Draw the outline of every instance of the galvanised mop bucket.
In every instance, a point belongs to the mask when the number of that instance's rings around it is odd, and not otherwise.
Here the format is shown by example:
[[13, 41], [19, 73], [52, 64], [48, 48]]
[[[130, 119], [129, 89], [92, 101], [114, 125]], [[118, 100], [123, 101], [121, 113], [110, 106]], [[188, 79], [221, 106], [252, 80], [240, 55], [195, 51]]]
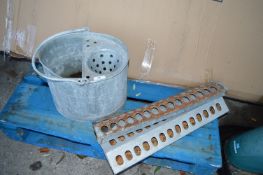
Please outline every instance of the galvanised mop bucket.
[[[126, 101], [127, 93], [128, 53], [125, 45], [118, 39], [109, 35], [91, 32], [84, 28], [85, 29], [80, 29], [63, 32], [50, 37], [41, 43], [36, 50], [32, 58], [32, 64], [33, 68], [41, 77], [46, 78], [54, 100], [57, 110], [65, 117], [75, 120], [98, 120], [117, 111]], [[36, 60], [38, 57], [39, 61], [43, 68], [43, 73], [36, 68]]]

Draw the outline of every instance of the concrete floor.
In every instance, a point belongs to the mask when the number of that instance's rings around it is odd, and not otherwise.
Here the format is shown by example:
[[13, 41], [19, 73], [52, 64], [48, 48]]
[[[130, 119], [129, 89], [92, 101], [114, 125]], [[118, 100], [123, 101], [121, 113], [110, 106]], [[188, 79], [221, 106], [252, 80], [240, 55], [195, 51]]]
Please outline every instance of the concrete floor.
[[[78, 157], [77, 155], [57, 150], [50, 150], [46, 153], [41, 153], [38, 147], [20, 142], [13, 141], [0, 132], [0, 175], [28, 175], [32, 174], [37, 175], [75, 175], [111, 175], [113, 174], [109, 165], [106, 160], [100, 160], [87, 157]], [[162, 175], [160, 174], [170, 175], [187, 174], [178, 171], [174, 171], [169, 169], [163, 168], [159, 169], [159, 168], [155, 166], [151, 166], [143, 164], [139, 164], [120, 174], [123, 175]], [[42, 162], [37, 164], [40, 166], [32, 167], [32, 163], [33, 164], [37, 165], [36, 162]], [[153, 172], [159, 170], [155, 173]]]
[[[41, 175], [86, 175], [109, 175], [113, 174], [107, 161], [103, 160], [99, 160], [87, 157], [80, 157], [74, 154], [69, 153], [57, 150], [49, 150], [49, 152], [41, 153], [39, 147], [15, 141], [8, 138], [0, 131], [0, 175], [28, 175], [32, 174]], [[13, 61], [6, 58], [5, 61], [1, 55], [0, 58], [0, 110], [1, 110], [16, 86], [24, 75], [30, 68], [30, 63]], [[163, 174], [168, 175], [187, 174], [186, 173], [169, 169], [146, 165], [141, 163], [120, 174], [125, 175], [159, 175]]]

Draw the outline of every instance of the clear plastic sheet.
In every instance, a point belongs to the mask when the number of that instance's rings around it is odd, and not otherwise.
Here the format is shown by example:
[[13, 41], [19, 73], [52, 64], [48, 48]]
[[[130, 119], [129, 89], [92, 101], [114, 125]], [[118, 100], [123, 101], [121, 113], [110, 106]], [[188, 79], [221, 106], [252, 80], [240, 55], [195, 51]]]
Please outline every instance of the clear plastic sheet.
[[149, 73], [151, 69], [152, 63], [153, 61], [156, 48], [156, 42], [153, 40], [152, 39], [148, 39], [147, 42], [146, 48], [143, 60], [141, 64], [140, 77], [139, 79], [143, 80]]
[[13, 28], [13, 24], [14, 8], [13, 4], [14, 4], [13, 0], [7, 0], [6, 9], [5, 26], [4, 34], [3, 45], [4, 55], [4, 59], [6, 59], [5, 57], [6, 53], [9, 53], [11, 49], [12, 40], [12, 36], [13, 32], [12, 33]]

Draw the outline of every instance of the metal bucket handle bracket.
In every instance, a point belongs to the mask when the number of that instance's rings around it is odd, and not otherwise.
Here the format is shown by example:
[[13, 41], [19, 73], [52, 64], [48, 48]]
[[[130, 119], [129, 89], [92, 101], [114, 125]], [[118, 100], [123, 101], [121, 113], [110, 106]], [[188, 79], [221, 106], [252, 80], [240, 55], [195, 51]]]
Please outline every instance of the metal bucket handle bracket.
[[70, 82], [74, 82], [80, 85], [83, 85], [88, 82], [86, 79], [79, 78], [77, 79], [67, 78], [63, 78], [59, 76], [47, 67], [39, 60], [39, 64], [40, 63], [42, 67], [45, 67], [45, 69], [55, 76], [57, 77], [51, 77], [46, 75], [38, 70], [36, 64], [37, 55], [40, 49], [44, 44], [45, 43], [50, 40], [58, 36], [59, 36], [70, 33], [81, 32], [89, 32], [89, 28], [85, 27], [87, 28], [84, 28], [73, 30], [62, 32], [54, 35], [50, 37], [45, 40], [37, 47], [35, 52], [34, 53], [32, 57], [32, 66], [35, 72], [42, 77], [49, 80], [56, 81]]

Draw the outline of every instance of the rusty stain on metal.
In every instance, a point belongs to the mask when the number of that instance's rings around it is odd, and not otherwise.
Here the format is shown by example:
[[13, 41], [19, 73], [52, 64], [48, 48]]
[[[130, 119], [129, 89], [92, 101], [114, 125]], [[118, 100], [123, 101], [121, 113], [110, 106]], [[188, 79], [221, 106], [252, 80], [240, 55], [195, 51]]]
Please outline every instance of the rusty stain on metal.
[[206, 83], [196, 88], [190, 89], [178, 95], [168, 97], [167, 99], [158, 101], [151, 104], [146, 107], [141, 108], [107, 119], [95, 124], [94, 128], [105, 136], [129, 128], [133, 127], [141, 123], [150, 121], [159, 118], [168, 114], [176, 112], [182, 109], [184, 109], [197, 103], [204, 102], [214, 96], [217, 96], [225, 93], [224, 87], [220, 84], [214, 82]]
[[[146, 122], [133, 127], [121, 130], [119, 132], [107, 135], [100, 135], [102, 131], [94, 130], [101, 136], [98, 139], [110, 165], [112, 168], [115, 174], [120, 172], [160, 150], [190, 133], [214, 120], [228, 112], [228, 108], [225, 103], [222, 97], [223, 93], [219, 95], [211, 98], [203, 103], [193, 105], [193, 108], [181, 109], [182, 113], [178, 112], [173, 113], [165, 116], [161, 116], [161, 118]], [[209, 152], [213, 152], [214, 147], [208, 147], [202, 151]], [[214, 112], [209, 109], [213, 106]], [[203, 112], [207, 110], [207, 114]], [[129, 118], [126, 120], [129, 121]]]

